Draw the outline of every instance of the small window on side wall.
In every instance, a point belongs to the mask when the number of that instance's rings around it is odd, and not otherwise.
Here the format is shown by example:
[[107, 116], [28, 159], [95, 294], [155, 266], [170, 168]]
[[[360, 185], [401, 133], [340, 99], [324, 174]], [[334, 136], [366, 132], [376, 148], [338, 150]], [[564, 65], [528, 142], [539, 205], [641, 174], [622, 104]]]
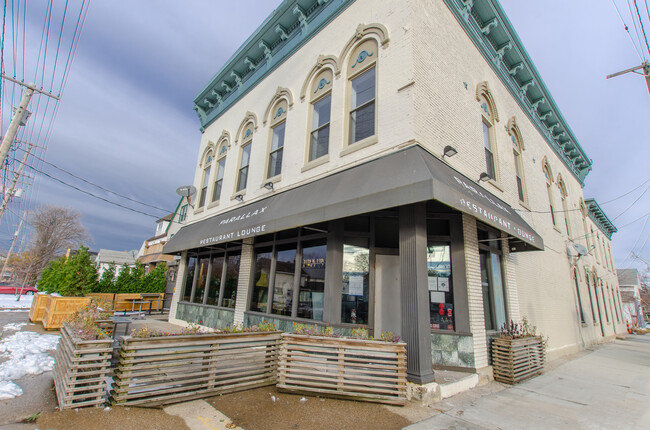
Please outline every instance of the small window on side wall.
[[348, 75], [350, 80], [349, 117], [349, 131], [348, 144], [351, 145], [364, 140], [376, 134], [376, 80], [378, 49], [377, 42], [373, 39], [362, 42], [353, 52], [348, 62]]

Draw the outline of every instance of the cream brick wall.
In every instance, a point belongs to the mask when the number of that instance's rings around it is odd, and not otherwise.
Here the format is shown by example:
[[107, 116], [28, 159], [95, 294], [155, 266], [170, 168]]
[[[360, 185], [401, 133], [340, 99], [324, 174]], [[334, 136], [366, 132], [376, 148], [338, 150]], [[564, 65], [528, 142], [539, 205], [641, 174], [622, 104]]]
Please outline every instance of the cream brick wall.
[[241, 256], [239, 274], [237, 288], [236, 301], [234, 317], [234, 325], [236, 326], [244, 324], [244, 311], [247, 307], [250, 283], [253, 258], [253, 238], [244, 238], [242, 245]]
[[184, 282], [186, 277], [187, 265], [187, 251], [183, 251], [181, 255], [181, 259], [179, 263], [174, 291], [172, 299], [170, 306], [169, 316], [168, 318], [169, 322], [176, 324], [185, 324], [185, 322], [177, 319], [176, 314], [178, 304], [183, 293]]

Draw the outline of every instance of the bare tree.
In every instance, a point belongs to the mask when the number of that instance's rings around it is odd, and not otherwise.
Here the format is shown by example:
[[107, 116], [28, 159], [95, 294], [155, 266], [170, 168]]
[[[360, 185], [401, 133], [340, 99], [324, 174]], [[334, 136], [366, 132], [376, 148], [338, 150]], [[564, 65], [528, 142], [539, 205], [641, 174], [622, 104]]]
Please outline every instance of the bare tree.
[[75, 247], [92, 240], [85, 228], [81, 223], [79, 213], [70, 208], [46, 205], [34, 211], [29, 219], [29, 223], [34, 230], [32, 243], [30, 244], [29, 251], [32, 256], [32, 270], [38, 273], [53, 259], [63, 254], [67, 248]]

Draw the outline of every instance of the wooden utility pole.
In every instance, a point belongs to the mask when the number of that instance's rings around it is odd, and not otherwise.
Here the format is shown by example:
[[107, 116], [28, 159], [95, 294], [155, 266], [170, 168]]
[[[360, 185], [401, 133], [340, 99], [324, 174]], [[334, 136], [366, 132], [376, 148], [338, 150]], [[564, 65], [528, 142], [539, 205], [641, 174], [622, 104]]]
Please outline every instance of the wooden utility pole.
[[33, 144], [29, 143], [28, 148], [24, 155], [20, 165], [17, 171], [14, 175], [14, 178], [9, 188], [5, 190], [5, 194], [2, 203], [0, 207], [0, 220], [1, 220], [8, 204], [14, 192], [16, 184], [21, 176], [23, 168], [26, 164], [29, 154], [33, 147]]
[[[639, 66], [624, 70], [607, 76], [606, 79], [608, 79], [629, 73], [633, 73], [645, 76], [645, 78], [649, 93], [650, 93], [650, 63], [645, 62]], [[638, 72], [641, 68], [644, 72]]]
[[19, 224], [17, 231], [15, 232], [13, 240], [5, 260], [2, 270], [2, 272], [0, 272], [0, 279], [4, 279], [4, 273], [6, 269], [10, 259], [14, 246], [19, 235], [20, 230], [23, 224], [27, 212], [24, 212], [23, 216]]

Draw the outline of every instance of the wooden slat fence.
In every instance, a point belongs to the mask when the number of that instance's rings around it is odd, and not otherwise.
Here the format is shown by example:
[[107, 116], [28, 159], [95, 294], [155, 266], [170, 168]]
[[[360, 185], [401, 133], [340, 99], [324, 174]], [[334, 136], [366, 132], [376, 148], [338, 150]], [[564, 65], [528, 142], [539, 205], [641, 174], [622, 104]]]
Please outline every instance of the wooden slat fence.
[[287, 334], [283, 334], [279, 361], [277, 386], [280, 390], [326, 396], [350, 398], [358, 400], [400, 405], [406, 404], [406, 352], [404, 343], [377, 342], [358, 339], [344, 339]]
[[531, 377], [541, 372], [545, 364], [545, 349], [543, 340], [539, 337], [527, 337], [518, 339], [498, 338], [494, 338], [492, 342], [492, 358], [494, 378], [498, 381], [509, 384], [515, 384]]
[[113, 404], [155, 406], [264, 386], [274, 385], [276, 381], [277, 361], [280, 337], [280, 332], [259, 333], [207, 334], [145, 338], [134, 338], [126, 335], [121, 341], [118, 362], [111, 393]]
[[106, 400], [106, 381], [110, 372], [112, 349], [112, 339], [95, 340], [85, 341], [74, 337], [65, 324], [61, 330], [61, 335], [55, 355], [54, 378], [57, 398], [60, 410], [88, 406], [102, 406]]

